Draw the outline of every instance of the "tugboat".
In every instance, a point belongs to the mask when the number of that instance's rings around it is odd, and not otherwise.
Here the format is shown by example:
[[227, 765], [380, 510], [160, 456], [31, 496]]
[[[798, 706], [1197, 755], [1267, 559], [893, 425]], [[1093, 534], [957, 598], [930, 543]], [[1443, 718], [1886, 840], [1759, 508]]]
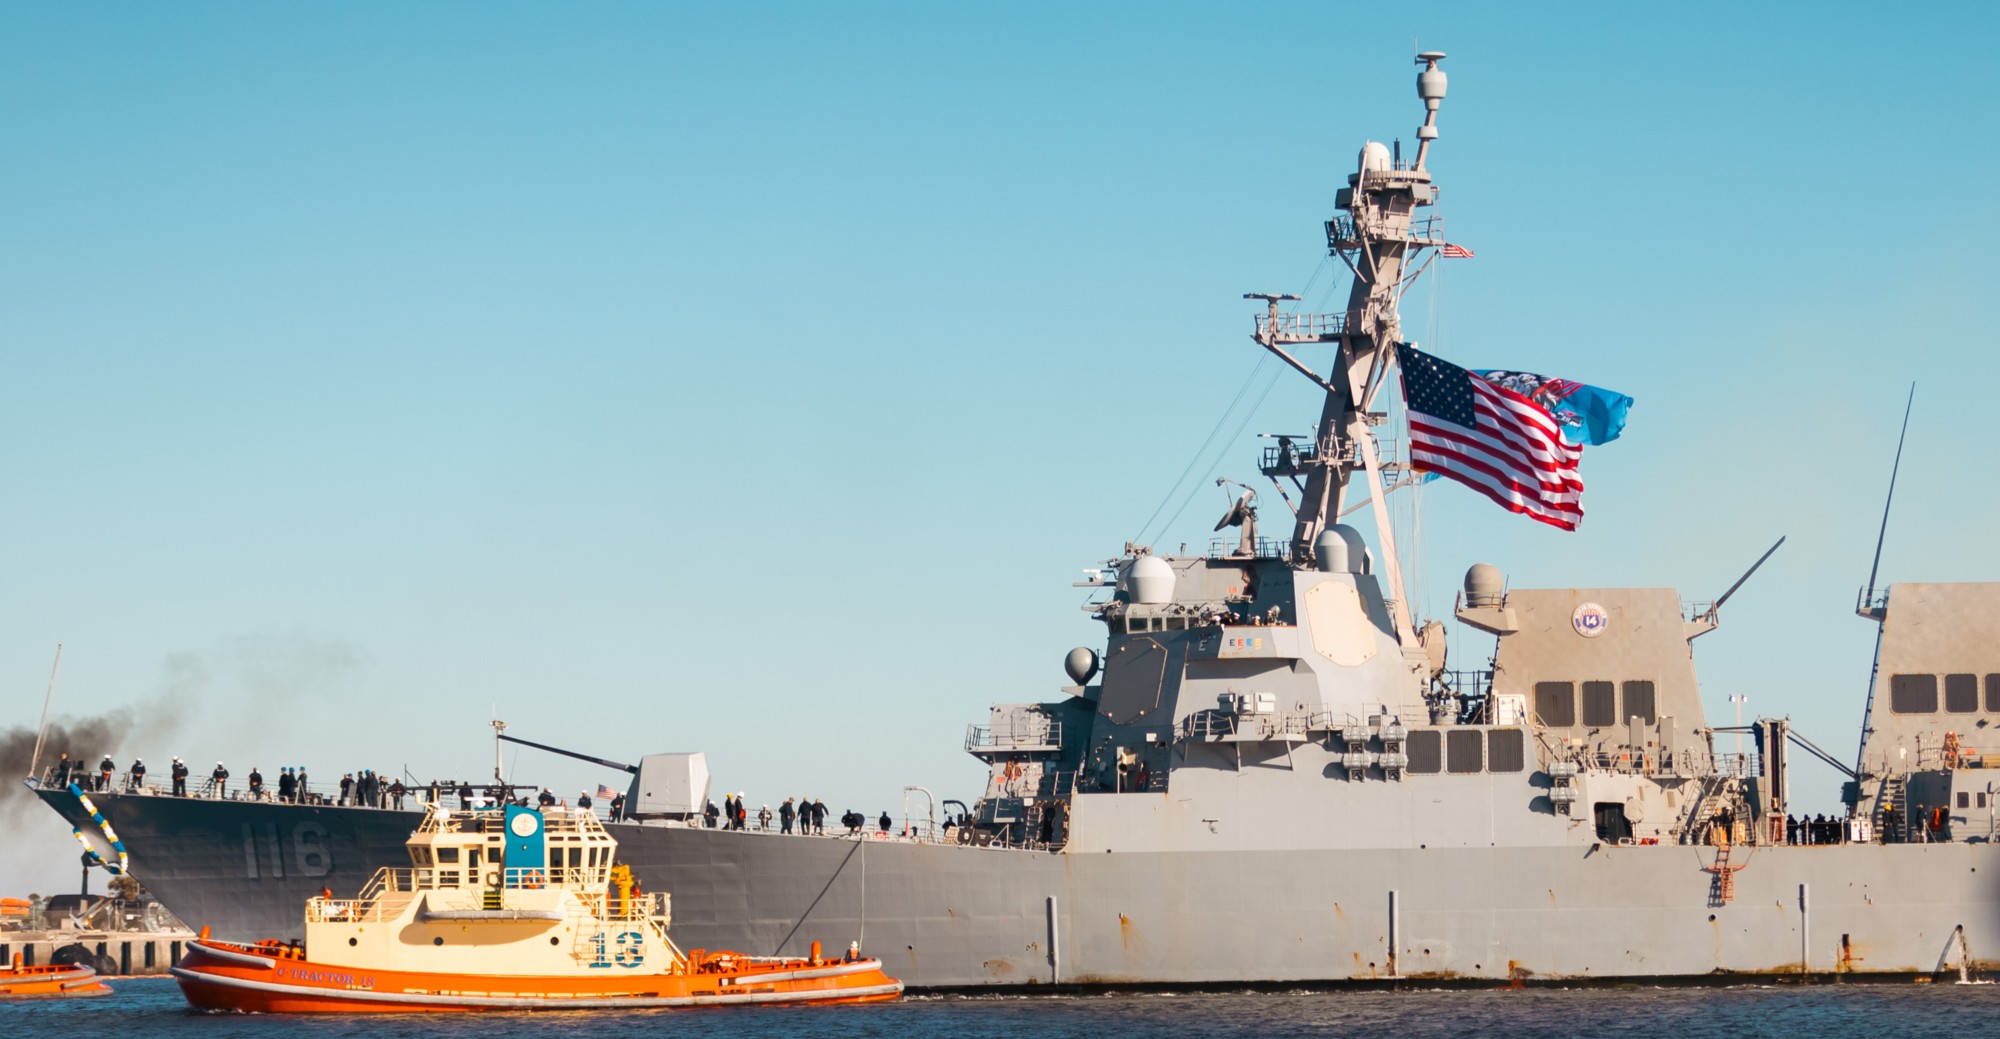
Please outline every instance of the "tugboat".
[[432, 804], [407, 843], [411, 866], [381, 868], [356, 898], [336, 898], [327, 890], [305, 904], [304, 942], [232, 943], [211, 939], [206, 928], [173, 972], [189, 1002], [198, 1009], [286, 1013], [650, 1008], [750, 1004], [835, 1004], [894, 1000], [904, 987], [852, 945], [843, 957], [824, 958], [816, 941], [807, 958], [758, 957], [729, 951], [681, 950], [669, 939], [670, 899], [665, 893], [642, 893], [626, 868], [613, 862], [616, 842], [589, 812], [512, 806], [455, 811]]
[[41, 998], [87, 997], [108, 995], [113, 992], [90, 966], [61, 964], [37, 966], [24, 966], [20, 954], [16, 953], [10, 965], [0, 967], [0, 1002]]

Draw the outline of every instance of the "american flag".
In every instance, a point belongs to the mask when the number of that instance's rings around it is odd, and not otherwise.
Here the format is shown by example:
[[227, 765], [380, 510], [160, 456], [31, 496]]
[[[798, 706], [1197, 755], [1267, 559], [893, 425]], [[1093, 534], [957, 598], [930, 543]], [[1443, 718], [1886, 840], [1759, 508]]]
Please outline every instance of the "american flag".
[[594, 796], [600, 799], [609, 799], [616, 796], [616, 792], [606, 785], [599, 785]]
[[1440, 251], [1444, 258], [1474, 258], [1474, 251], [1469, 248], [1457, 244], [1445, 243]]
[[1580, 499], [1583, 487], [1577, 470], [1582, 448], [1565, 440], [1556, 421], [1545, 408], [1524, 396], [1407, 345], [1398, 344], [1397, 353], [1409, 422], [1411, 462], [1418, 469], [1443, 475], [1479, 491], [1504, 508], [1566, 530], [1574, 530], [1583, 515]]

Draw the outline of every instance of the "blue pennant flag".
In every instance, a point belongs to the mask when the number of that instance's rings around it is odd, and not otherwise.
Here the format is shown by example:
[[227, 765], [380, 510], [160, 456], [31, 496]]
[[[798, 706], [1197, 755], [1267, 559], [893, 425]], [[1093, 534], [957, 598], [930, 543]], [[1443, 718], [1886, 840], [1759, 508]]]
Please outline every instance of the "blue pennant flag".
[[1506, 370], [1473, 370], [1475, 374], [1543, 405], [1563, 428], [1564, 435], [1580, 445], [1599, 445], [1615, 440], [1622, 432], [1633, 400], [1630, 396], [1586, 384], [1525, 372]]

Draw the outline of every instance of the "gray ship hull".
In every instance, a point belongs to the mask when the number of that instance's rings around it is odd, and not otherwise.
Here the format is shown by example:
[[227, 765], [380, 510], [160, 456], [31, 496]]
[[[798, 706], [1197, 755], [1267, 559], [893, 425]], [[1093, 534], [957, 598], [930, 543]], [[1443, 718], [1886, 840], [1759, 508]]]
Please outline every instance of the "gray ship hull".
[[[672, 892], [674, 936], [684, 947], [796, 954], [816, 939], [832, 949], [858, 939], [911, 988], [1000, 988], [1048, 984], [1157, 985], [1376, 981], [1396, 977], [1493, 981], [1703, 977], [1813, 973], [1912, 974], [1991, 969], [2000, 958], [2000, 854], [1988, 843], [1739, 848], [1733, 900], [1715, 905], [1711, 847], [1637, 846], [1070, 853], [720, 831], [656, 825], [616, 825], [610, 829], [645, 888]], [[376, 867], [406, 862], [403, 844], [420, 813], [101, 794], [96, 801], [132, 852], [132, 872], [188, 923], [236, 940], [299, 935], [304, 900], [322, 888], [357, 891]], [[44, 790], [43, 799], [77, 826], [91, 826], [72, 796]]]

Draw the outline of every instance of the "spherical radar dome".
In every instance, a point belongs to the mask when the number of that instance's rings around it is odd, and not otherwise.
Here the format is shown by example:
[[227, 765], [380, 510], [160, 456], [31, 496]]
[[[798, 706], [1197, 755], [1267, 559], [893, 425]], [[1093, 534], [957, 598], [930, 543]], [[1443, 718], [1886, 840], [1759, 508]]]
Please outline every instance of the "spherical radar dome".
[[1099, 666], [1098, 653], [1087, 647], [1078, 647], [1073, 649], [1066, 655], [1064, 667], [1073, 684], [1081, 686], [1087, 684], [1097, 673]]
[[1172, 566], [1158, 556], [1144, 555], [1132, 560], [1121, 575], [1121, 581], [1130, 602], [1144, 604], [1164, 604], [1172, 601], [1177, 576]]
[[1472, 607], [1487, 607], [1500, 605], [1504, 588], [1504, 575], [1498, 567], [1481, 561], [1469, 568], [1464, 578], [1464, 590], [1466, 605]]
[[1357, 530], [1345, 524], [1335, 524], [1326, 528], [1314, 541], [1314, 556], [1318, 570], [1330, 573], [1365, 573], [1366, 545]]

